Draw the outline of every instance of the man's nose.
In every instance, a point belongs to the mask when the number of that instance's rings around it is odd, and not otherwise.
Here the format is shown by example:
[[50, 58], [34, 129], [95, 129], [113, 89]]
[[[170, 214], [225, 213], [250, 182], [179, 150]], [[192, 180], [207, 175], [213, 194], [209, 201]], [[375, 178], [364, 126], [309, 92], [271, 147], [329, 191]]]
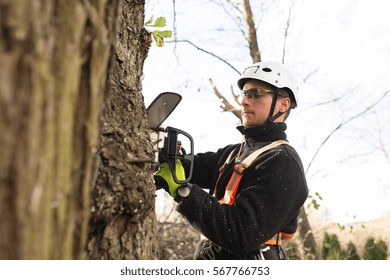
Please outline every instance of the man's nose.
[[245, 95], [242, 99], [241, 101], [241, 105], [244, 106], [248, 106], [249, 104], [249, 100], [248, 96]]

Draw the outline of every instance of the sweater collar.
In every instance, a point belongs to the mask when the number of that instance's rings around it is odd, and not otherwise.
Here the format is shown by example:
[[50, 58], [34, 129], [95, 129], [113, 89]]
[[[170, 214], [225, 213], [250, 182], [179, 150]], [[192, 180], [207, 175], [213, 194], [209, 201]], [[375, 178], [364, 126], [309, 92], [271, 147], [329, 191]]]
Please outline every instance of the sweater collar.
[[279, 140], [286, 140], [287, 138], [285, 131], [287, 127], [286, 123], [282, 122], [278, 122], [274, 123], [267, 123], [262, 125], [249, 127], [239, 126], [237, 128], [245, 137], [247, 142], [269, 142]]

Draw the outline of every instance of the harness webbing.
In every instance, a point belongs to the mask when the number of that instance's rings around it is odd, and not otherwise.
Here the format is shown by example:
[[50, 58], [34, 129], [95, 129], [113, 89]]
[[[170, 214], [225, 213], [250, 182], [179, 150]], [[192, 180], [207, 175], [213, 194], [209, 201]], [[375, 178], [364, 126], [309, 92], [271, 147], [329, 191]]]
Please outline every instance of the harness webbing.
[[293, 237], [295, 233], [295, 232], [290, 234], [288, 233], [283, 232], [279, 232], [270, 239], [263, 243], [265, 245], [274, 245], [281, 246], [282, 244], [282, 240], [285, 241], [290, 241]]
[[[280, 145], [290, 145], [288, 141], [282, 140], [277, 140], [266, 146], [257, 150], [244, 159], [242, 162], [236, 162], [234, 166], [234, 170], [230, 179], [225, 189], [225, 193], [223, 198], [219, 200], [219, 204], [224, 204], [233, 205], [238, 187], [238, 186], [245, 170], [247, 168], [252, 164], [254, 160], [260, 156], [263, 153], [267, 151]], [[280, 232], [262, 244], [267, 245], [274, 245], [281, 246], [282, 240], [287, 241], [291, 240], [295, 233], [291, 233]], [[215, 186], [214, 195], [216, 195], [216, 188], [222, 173], [225, 167], [230, 161], [233, 155], [234, 149], [229, 155], [225, 162], [219, 170], [219, 176]]]
[[[232, 205], [234, 202], [239, 183], [243, 175], [244, 170], [250, 166], [254, 160], [258, 157], [263, 153], [282, 144], [289, 145], [288, 141], [282, 140], [277, 140], [266, 146], [257, 150], [244, 159], [242, 162], [236, 162], [234, 166], [234, 170], [230, 179], [226, 187], [224, 197], [218, 201], [222, 204]], [[219, 171], [219, 176], [216, 185], [217, 187], [218, 182], [225, 167], [230, 160], [234, 152], [234, 149], [229, 155], [225, 162], [221, 167]], [[214, 195], [216, 191], [216, 187], [215, 186]]]

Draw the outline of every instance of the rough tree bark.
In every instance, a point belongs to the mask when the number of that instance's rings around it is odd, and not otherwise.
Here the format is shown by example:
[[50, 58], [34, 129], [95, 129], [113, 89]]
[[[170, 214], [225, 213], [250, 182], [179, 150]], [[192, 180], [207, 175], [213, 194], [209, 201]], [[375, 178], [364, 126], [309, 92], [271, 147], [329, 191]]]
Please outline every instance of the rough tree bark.
[[[16, 0], [0, 0], [0, 149], [2, 154], [0, 161], [0, 259], [78, 259], [87, 257], [100, 258], [155, 258], [154, 221], [154, 189], [147, 175], [149, 168], [141, 169], [143, 163], [132, 163], [127, 155], [146, 158], [152, 155], [145, 129], [145, 111], [142, 105], [140, 78], [146, 53], [143, 43], [143, 1], [107, 0], [36, 0], [32, 1]], [[134, 224], [121, 228], [122, 238], [120, 248], [113, 242], [106, 242], [100, 250], [97, 240], [106, 241], [104, 234], [119, 227], [107, 226], [125, 221]], [[121, 192], [124, 198], [119, 202], [105, 193]], [[92, 206], [96, 209], [91, 213], [91, 190], [93, 185], [95, 196]], [[105, 98], [107, 108], [105, 117], [100, 119]], [[104, 136], [100, 139], [99, 134], [102, 121], [104, 125]], [[107, 254], [111, 249], [127, 253]], [[90, 249], [86, 255], [87, 236]], [[142, 237], [149, 244], [141, 244]], [[91, 232], [87, 229], [91, 219]], [[102, 150], [98, 148], [102, 140]], [[103, 159], [99, 166], [98, 158]], [[120, 11], [126, 11], [126, 16]]]
[[149, 140], [146, 113], [141, 92], [141, 83], [140, 79], [148, 47], [145, 41], [146, 32], [143, 27], [144, 19], [144, 1], [128, 1], [128, 5], [124, 5], [120, 18], [118, 38], [115, 48], [115, 55], [111, 61], [112, 65], [109, 77], [109, 89], [103, 119], [103, 124], [101, 142], [99, 171], [97, 181], [93, 190], [93, 201], [88, 244], [88, 258], [97, 259], [155, 259], [158, 253], [156, 229], [156, 222], [154, 209], [155, 203], [155, 189], [151, 174], [154, 161], [154, 154]]

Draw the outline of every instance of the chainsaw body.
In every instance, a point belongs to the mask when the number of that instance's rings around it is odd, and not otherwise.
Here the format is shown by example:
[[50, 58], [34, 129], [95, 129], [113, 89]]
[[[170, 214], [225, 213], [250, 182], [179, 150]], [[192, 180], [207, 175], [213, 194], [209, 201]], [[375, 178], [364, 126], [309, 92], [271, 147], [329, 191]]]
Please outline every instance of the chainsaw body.
[[[183, 184], [187, 183], [191, 180], [194, 161], [194, 141], [190, 134], [182, 130], [172, 127], [163, 128], [162, 124], [174, 110], [181, 100], [181, 96], [179, 94], [171, 92], [165, 92], [156, 97], [147, 109], [148, 115], [149, 126], [151, 130], [151, 138], [155, 154], [155, 160], [160, 162], [167, 162], [172, 172], [174, 181], [178, 184]], [[183, 165], [187, 167], [186, 178], [183, 180], [179, 180], [176, 175], [176, 165], [177, 160], [181, 161]], [[179, 148], [179, 144], [181, 144], [181, 149]]]

